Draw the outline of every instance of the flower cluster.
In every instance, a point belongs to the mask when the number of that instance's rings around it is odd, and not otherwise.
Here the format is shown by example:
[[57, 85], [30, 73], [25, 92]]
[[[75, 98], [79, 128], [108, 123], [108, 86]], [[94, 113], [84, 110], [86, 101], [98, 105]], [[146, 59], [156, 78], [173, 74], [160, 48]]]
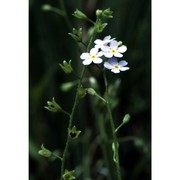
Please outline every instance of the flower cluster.
[[120, 73], [120, 71], [125, 71], [129, 69], [129, 67], [125, 67], [128, 63], [124, 60], [122, 60], [118, 62], [117, 58], [119, 58], [123, 57], [123, 53], [126, 52], [127, 48], [125, 45], [121, 45], [121, 43], [119, 43], [113, 37], [112, 40], [110, 35], [108, 36], [106, 36], [103, 40], [99, 39], [97, 39], [94, 41], [95, 45], [89, 52], [82, 53], [80, 57], [83, 61], [82, 63], [85, 65], [89, 65], [92, 63], [99, 64], [103, 62], [103, 56], [109, 60], [104, 62], [104, 67], [110, 70], [114, 73]]

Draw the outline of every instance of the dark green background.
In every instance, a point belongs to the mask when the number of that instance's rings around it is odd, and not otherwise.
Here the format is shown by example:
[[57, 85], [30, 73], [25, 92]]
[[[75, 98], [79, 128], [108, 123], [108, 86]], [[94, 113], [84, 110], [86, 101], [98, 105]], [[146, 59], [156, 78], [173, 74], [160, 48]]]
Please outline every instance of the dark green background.
[[[150, 149], [151, 141], [151, 0], [65, 0], [68, 16], [72, 22], [74, 27], [80, 27], [87, 28], [90, 24], [85, 22], [76, 20], [72, 15], [76, 8], [80, 9], [88, 15], [91, 19], [95, 19], [95, 13], [96, 9], [105, 9], [109, 7], [113, 10], [113, 19], [108, 20], [108, 26], [99, 38], [109, 35], [123, 42], [129, 48], [125, 54], [124, 58], [129, 64], [130, 70], [124, 73], [120, 73], [121, 84], [118, 94], [119, 105], [115, 110], [113, 115], [118, 119], [122, 119], [125, 113], [130, 113], [131, 117], [131, 121], [121, 129], [118, 136], [122, 137], [127, 136], [135, 136], [141, 139], [143, 143], [131, 141], [124, 142], [120, 144], [120, 161], [124, 180], [149, 180], [151, 177], [151, 147]], [[60, 91], [60, 84], [68, 81], [75, 80], [71, 76], [64, 74], [58, 66], [65, 59], [75, 59], [72, 63], [77, 69], [82, 67], [81, 62], [77, 61], [77, 51], [76, 44], [67, 33], [70, 32], [65, 22], [64, 18], [52, 12], [45, 12], [41, 10], [41, 6], [46, 3], [58, 8], [60, 7], [60, 1], [56, 0], [49, 1], [41, 0], [29, 0], [29, 97], [30, 101], [29, 108], [29, 150], [30, 154], [29, 163], [29, 172], [30, 180], [54, 180], [59, 179], [60, 171], [60, 164], [57, 160], [51, 161], [39, 156], [37, 153], [42, 143], [51, 150], [63, 150], [66, 137], [66, 130], [68, 123], [66, 116], [62, 114], [53, 114], [44, 109], [46, 102], [54, 97], [66, 110], [70, 111], [74, 100], [75, 89], [65, 93]], [[95, 128], [94, 123], [87, 105], [81, 104], [80, 108], [76, 114], [75, 121], [81, 130]], [[73, 146], [76, 156], [71, 158], [71, 164], [72, 168], [82, 162], [82, 146]], [[94, 162], [102, 155], [99, 149], [96, 154]], [[81, 118], [82, 111], [86, 118]], [[97, 179], [95, 176], [91, 179]]]

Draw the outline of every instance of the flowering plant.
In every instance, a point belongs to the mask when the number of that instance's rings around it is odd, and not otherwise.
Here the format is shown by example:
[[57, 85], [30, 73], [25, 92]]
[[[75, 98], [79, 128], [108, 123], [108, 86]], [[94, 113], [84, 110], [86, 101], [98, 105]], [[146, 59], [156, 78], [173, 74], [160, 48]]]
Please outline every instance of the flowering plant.
[[[77, 9], [76, 10], [73, 15], [77, 19], [86, 21], [92, 24], [92, 32], [85, 41], [83, 37], [84, 28], [72, 28], [72, 32], [68, 33], [77, 43], [81, 51], [79, 55], [79, 62], [81, 62], [81, 73], [77, 75], [76, 69], [73, 65], [73, 59], [68, 61], [64, 59], [59, 65], [64, 73], [73, 76], [78, 79], [74, 82], [67, 85], [64, 89], [68, 90], [77, 85], [71, 112], [65, 111], [62, 105], [58, 104], [53, 97], [51, 101], [47, 101], [47, 106], [44, 107], [49, 111], [64, 113], [68, 119], [68, 126], [65, 131], [67, 134], [66, 142], [60, 155], [50, 151], [42, 145], [39, 154], [45, 157], [52, 157], [58, 158], [61, 162], [61, 170], [60, 179], [74, 179], [82, 174], [77, 172], [78, 167], [71, 167], [67, 165], [71, 148], [71, 144], [79, 140], [82, 136], [86, 134], [86, 130], [77, 130], [75, 125], [75, 115], [78, 105], [84, 99], [88, 96], [88, 97], [93, 99], [90, 105], [94, 108], [96, 121], [93, 123], [98, 123], [100, 128], [96, 141], [96, 146], [100, 146], [103, 153], [103, 166], [106, 170], [106, 176], [110, 179], [122, 180], [122, 175], [120, 166], [119, 151], [119, 143], [117, 133], [122, 126], [128, 122], [130, 118], [130, 114], [126, 113], [123, 120], [118, 127], [115, 123], [112, 111], [116, 106], [117, 104], [116, 98], [114, 94], [116, 93], [119, 85], [118, 73], [131, 69], [127, 66], [128, 62], [122, 59], [121, 59], [127, 50], [127, 48], [122, 42], [117, 40], [109, 35], [101, 39], [97, 39], [95, 38], [98, 34], [103, 32], [106, 26], [108, 25], [107, 20], [113, 18], [113, 12], [110, 8], [103, 10], [96, 10], [96, 21], [91, 20], [85, 13]], [[98, 83], [96, 78], [89, 68], [90, 66], [93, 68], [97, 66], [99, 72], [103, 78], [105, 88], [103, 93], [99, 90]], [[57, 10], [45, 4], [44, 10], [50, 10], [57, 11]], [[112, 73], [112, 78], [108, 79], [107, 73]], [[67, 14], [63, 11], [58, 11], [63, 16]], [[116, 81], [111, 84], [113, 77], [116, 77]], [[73, 25], [66, 19], [69, 27]], [[105, 128], [108, 123], [110, 131]], [[111, 171], [113, 167], [115, 167], [115, 171]], [[87, 157], [88, 161], [90, 161], [90, 157]], [[95, 108], [98, 106], [102, 108]]]

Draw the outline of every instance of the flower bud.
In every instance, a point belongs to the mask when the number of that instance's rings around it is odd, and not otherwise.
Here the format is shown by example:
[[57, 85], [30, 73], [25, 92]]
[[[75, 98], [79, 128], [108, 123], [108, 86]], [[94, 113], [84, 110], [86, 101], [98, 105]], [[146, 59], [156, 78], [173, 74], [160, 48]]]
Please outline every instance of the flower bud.
[[81, 132], [82, 131], [77, 130], [75, 126], [74, 125], [72, 129], [69, 129], [68, 127], [68, 135], [72, 140], [77, 139], [79, 135]]
[[53, 7], [48, 4], [44, 4], [42, 7], [42, 10], [46, 11], [50, 11], [52, 8]]
[[74, 175], [75, 173], [75, 171], [74, 170], [70, 171], [69, 171], [66, 169], [63, 175], [63, 180], [71, 180], [76, 179]]
[[88, 88], [87, 90], [88, 94], [92, 95], [93, 96], [97, 94], [95, 90], [92, 88]]
[[77, 83], [77, 81], [72, 81], [74, 82], [67, 82], [60, 85], [60, 87], [61, 91], [62, 91], [66, 92], [72, 89]]
[[112, 13], [114, 12], [110, 10], [110, 8], [107, 9], [105, 9], [102, 14], [103, 17], [108, 18], [113, 18]]
[[103, 11], [98, 9], [96, 11], [96, 16], [99, 17], [101, 15]]
[[97, 90], [99, 89], [98, 82], [97, 81], [94, 77], [90, 77], [89, 79], [90, 87], [91, 87]]
[[95, 25], [95, 29], [97, 33], [101, 33], [108, 24], [106, 23], [102, 23], [102, 21], [100, 20], [98, 21], [97, 21]]
[[80, 42], [82, 41], [82, 28], [78, 29], [80, 30], [73, 28], [73, 33], [68, 33], [75, 41]]
[[85, 20], [89, 18], [82, 12], [77, 9], [76, 10], [73, 15], [74, 16], [79, 19], [84, 19]]
[[118, 46], [122, 46], [123, 42], [121, 41], [119, 41], [118, 44]]
[[71, 65], [71, 60], [67, 63], [65, 59], [63, 62], [63, 66], [62, 64], [59, 64], [62, 70], [67, 74], [69, 74], [73, 72], [73, 69]]
[[123, 124], [128, 123], [130, 119], [130, 115], [128, 114], [126, 114], [123, 119]]
[[41, 150], [38, 151], [38, 154], [45, 157], [51, 157], [52, 156], [52, 152], [45, 148], [43, 144], [41, 146]]
[[45, 106], [43, 107], [50, 111], [53, 112], [63, 111], [62, 110], [62, 109], [56, 102], [54, 98], [53, 96], [52, 101], [47, 101], [47, 105], [49, 106]]

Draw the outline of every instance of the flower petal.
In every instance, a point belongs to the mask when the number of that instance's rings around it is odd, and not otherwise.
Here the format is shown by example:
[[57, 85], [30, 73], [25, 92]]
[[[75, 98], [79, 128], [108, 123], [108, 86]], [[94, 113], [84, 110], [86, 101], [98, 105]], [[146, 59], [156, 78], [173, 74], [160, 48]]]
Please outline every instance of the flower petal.
[[104, 53], [105, 52], [101, 51], [97, 53], [97, 57], [100, 57], [104, 55]]
[[96, 44], [102, 44], [104, 42], [102, 40], [98, 39], [97, 39], [93, 42]]
[[116, 40], [112, 40], [110, 43], [110, 47], [112, 48], [116, 48], [116, 50], [118, 46], [118, 42]]
[[88, 59], [90, 57], [89, 53], [82, 53], [80, 57], [82, 59]]
[[102, 59], [101, 58], [97, 58], [92, 61], [96, 64], [98, 64], [102, 63]]
[[119, 65], [122, 67], [126, 66], [128, 63], [124, 60], [120, 61], [119, 60]]
[[117, 65], [118, 63], [117, 59], [114, 57], [109, 59], [109, 63], [113, 66]]
[[104, 56], [107, 58], [112, 58], [113, 56], [114, 55], [108, 52], [104, 52]]
[[120, 70], [115, 68], [110, 70], [114, 73], [120, 73]]
[[110, 51], [110, 47], [108, 46], [102, 46], [101, 49], [102, 51], [106, 52]]
[[120, 67], [120, 71], [125, 71], [131, 69], [128, 67]]
[[98, 51], [98, 48], [92, 48], [90, 51], [90, 55], [96, 55]]
[[110, 35], [105, 37], [104, 37], [103, 41], [110, 40], [111, 36]]
[[108, 69], [112, 69], [113, 67], [109, 62], [105, 62], [104, 65], [104, 67]]
[[86, 59], [82, 62], [84, 65], [88, 65], [92, 63], [92, 59]]
[[124, 53], [127, 49], [128, 48], [124, 45], [123, 45], [119, 47], [118, 50], [120, 53]]
[[123, 57], [123, 55], [121, 53], [117, 52], [113, 55], [116, 57], [120, 57], [119, 58]]

